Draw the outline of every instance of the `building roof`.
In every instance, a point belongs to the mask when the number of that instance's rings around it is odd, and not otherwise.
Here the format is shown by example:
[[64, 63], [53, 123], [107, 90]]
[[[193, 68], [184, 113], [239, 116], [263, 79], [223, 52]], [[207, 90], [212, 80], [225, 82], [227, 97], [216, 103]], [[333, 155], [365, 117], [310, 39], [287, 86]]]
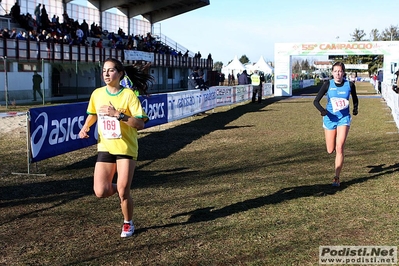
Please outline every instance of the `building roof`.
[[[129, 18], [141, 15], [145, 18], [152, 24], [156, 23], [161, 21], [187, 12], [206, 6], [210, 4], [209, 0], [162, 0], [164, 1], [155, 0], [87, 0], [92, 4], [101, 12], [105, 11], [112, 8], [116, 8], [118, 9]], [[70, 2], [73, 0], [65, 0], [65, 4]]]

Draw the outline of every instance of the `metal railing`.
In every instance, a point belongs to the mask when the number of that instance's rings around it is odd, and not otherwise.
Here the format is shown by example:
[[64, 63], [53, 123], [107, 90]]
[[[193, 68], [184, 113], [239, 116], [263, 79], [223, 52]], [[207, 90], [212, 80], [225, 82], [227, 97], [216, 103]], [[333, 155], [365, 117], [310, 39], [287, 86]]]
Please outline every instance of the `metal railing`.
[[[56, 43], [14, 39], [4, 39], [4, 38], [0, 40], [0, 57], [6, 57], [10, 60], [21, 60], [19, 59], [35, 61], [44, 59], [52, 61], [73, 62], [94, 62], [96, 63], [105, 61], [108, 57], [113, 57], [127, 64], [135, 62], [124, 59], [124, 50], [122, 49], [92, 47], [80, 45], [73, 45]], [[190, 68], [197, 66], [203, 69], [211, 70], [213, 67], [213, 60], [207, 59], [180, 56], [178, 55], [163, 54], [154, 52], [154, 61], [151, 62], [153, 67], [173, 67]]]

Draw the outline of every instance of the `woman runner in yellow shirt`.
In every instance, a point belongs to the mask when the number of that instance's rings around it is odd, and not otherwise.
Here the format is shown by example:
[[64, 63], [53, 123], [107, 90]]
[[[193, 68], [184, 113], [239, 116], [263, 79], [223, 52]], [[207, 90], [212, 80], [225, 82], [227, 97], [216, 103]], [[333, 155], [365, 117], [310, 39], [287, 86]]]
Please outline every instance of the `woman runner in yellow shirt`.
[[[94, 90], [90, 98], [87, 111], [88, 116], [79, 134], [80, 138], [87, 138], [91, 126], [97, 121], [98, 133], [98, 155], [94, 172], [94, 191], [96, 196], [100, 198], [108, 197], [117, 193], [119, 195], [124, 222], [122, 229], [121, 237], [129, 237], [134, 233], [133, 214], [133, 202], [130, 191], [138, 154], [138, 147], [137, 130], [143, 129], [145, 123], [148, 119], [136, 94], [129, 88], [121, 87], [120, 82], [126, 73], [123, 64], [118, 60], [109, 57], [104, 63], [102, 71], [102, 76], [106, 86]], [[144, 72], [136, 71], [136, 75], [142, 80], [151, 81], [152, 77]], [[117, 183], [113, 183], [114, 174], [117, 173]]]

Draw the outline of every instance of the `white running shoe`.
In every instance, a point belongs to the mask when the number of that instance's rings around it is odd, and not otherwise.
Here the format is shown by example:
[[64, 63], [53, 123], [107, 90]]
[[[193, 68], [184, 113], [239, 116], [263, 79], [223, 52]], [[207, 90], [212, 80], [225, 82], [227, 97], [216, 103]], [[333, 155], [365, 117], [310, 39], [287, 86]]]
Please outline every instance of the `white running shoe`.
[[134, 232], [134, 228], [135, 229], [133, 224], [131, 225], [128, 223], [124, 223], [122, 228], [121, 237], [124, 238], [132, 236]]

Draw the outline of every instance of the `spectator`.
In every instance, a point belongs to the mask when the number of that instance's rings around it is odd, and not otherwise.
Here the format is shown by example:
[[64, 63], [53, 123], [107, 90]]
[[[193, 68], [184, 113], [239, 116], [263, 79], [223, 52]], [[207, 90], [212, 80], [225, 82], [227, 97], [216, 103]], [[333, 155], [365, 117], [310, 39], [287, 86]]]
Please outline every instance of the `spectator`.
[[122, 37], [123, 38], [125, 38], [125, 34], [126, 35], [124, 31], [123, 32], [122, 28], [119, 27], [118, 31], [118, 35]]
[[41, 29], [47, 29], [49, 26], [49, 20], [50, 22], [48, 15], [48, 13], [47, 13], [45, 5], [43, 3], [41, 11], [41, 20], [40, 18], [41, 24]]
[[188, 90], [199, 89], [200, 89], [199, 81], [200, 77], [198, 73], [199, 68], [194, 66], [193, 71], [189, 76], [188, 79]]
[[202, 91], [203, 90], [205, 90], [209, 89], [209, 88], [206, 83], [204, 79], [204, 74], [202, 70], [198, 70], [199, 79], [198, 80], [199, 89]]
[[46, 38], [46, 47], [48, 59], [50, 59], [50, 55], [52, 44], [54, 40], [51, 34], [52, 33], [47, 33]]
[[83, 19], [83, 21], [81, 25], [80, 26], [80, 27], [84, 34], [84, 39], [86, 39], [90, 36], [89, 31], [89, 26], [85, 19]]
[[397, 76], [394, 78], [394, 82], [395, 92], [399, 93], [398, 92], [399, 84], [399, 69], [393, 74]]
[[378, 93], [381, 94], [381, 85], [383, 81], [383, 70], [379, 70], [377, 74], [378, 89]]
[[42, 32], [38, 35], [37, 36], [37, 41], [45, 41], [46, 39], [47, 34], [46, 30], [42, 30]]
[[257, 102], [260, 103], [261, 103], [262, 97], [261, 79], [259, 73], [258, 75], [258, 70], [255, 70], [253, 74], [251, 76], [251, 83], [253, 87], [252, 102], [253, 103], [255, 103], [256, 102], [256, 98], [258, 99]]
[[98, 39], [100, 40], [97, 42], [97, 47], [99, 48], [103, 48], [103, 44], [102, 39]]
[[10, 13], [12, 21], [16, 23], [20, 23], [21, 11], [20, 7], [17, 0], [14, 5], [11, 8]]
[[37, 41], [35, 31], [29, 31], [28, 35], [28, 39], [31, 41]]
[[351, 73], [350, 78], [349, 76], [349, 81], [350, 81], [354, 83], [356, 82], [356, 77], [355, 73]]
[[69, 23], [70, 19], [68, 14], [65, 10], [62, 16], [63, 16], [63, 23], [67, 23], [65, 24]]
[[10, 34], [8, 29], [6, 28], [5, 27], [2, 31], [2, 36], [5, 40], [6, 39], [10, 38]]
[[22, 31], [18, 31], [20, 32], [16, 35], [16, 39], [21, 40], [26, 40], [27, 38], [26, 37], [26, 33]]
[[29, 13], [26, 19], [27, 21], [27, 26], [25, 27], [24, 28], [29, 31], [31, 30], [35, 30], [36, 31], [38, 27], [37, 21], [34, 19], [32, 17]]
[[134, 43], [134, 42], [133, 38], [130, 34], [127, 39], [128, 39], [127, 43], [127, 47], [125, 47], [129, 50], [131, 50], [135, 48]]
[[9, 36], [10, 39], [15, 39], [17, 35], [17, 31], [16, 28], [13, 28], [10, 34], [10, 38]]
[[76, 31], [77, 43], [78, 44], [82, 44], [84, 39], [84, 33], [83, 31], [79, 26]]
[[225, 74], [221, 73], [219, 73], [219, 86], [223, 86], [224, 84], [225, 78]]
[[239, 75], [238, 80], [238, 84], [240, 85], [244, 85], [248, 84], [247, 71], [245, 70]]
[[40, 9], [41, 11], [40, 7], [41, 9], [41, 4], [39, 3], [35, 8], [34, 13], [37, 25], [40, 27], [41, 24]]
[[32, 78], [33, 86], [33, 101], [35, 101], [37, 100], [36, 96], [36, 92], [40, 95], [43, 100], [43, 94], [42, 94], [40, 86], [42, 82], [42, 77], [36, 72], [38, 71], [34, 71], [34, 74]]

